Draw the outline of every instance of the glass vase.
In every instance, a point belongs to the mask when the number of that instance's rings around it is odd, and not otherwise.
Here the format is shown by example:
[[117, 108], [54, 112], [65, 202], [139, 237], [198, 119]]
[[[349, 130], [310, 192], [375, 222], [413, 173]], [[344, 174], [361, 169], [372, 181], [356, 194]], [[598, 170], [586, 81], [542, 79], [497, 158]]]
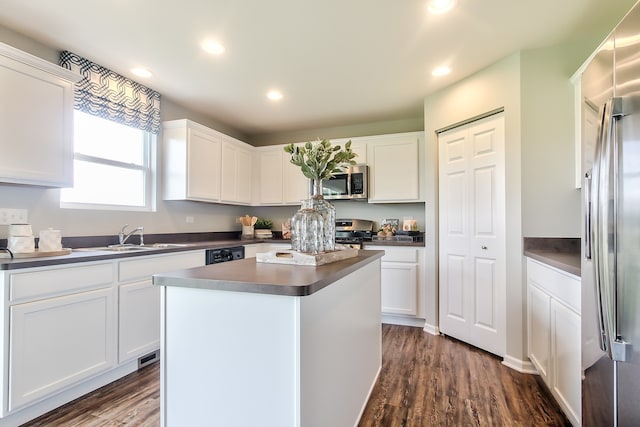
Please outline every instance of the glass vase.
[[291, 241], [292, 249], [299, 252], [313, 254], [318, 254], [324, 251], [324, 231], [323, 226], [324, 220], [320, 213], [314, 209], [312, 199], [302, 201], [301, 207], [291, 219]]
[[311, 185], [311, 195], [312, 207], [317, 210], [322, 217], [323, 223], [323, 251], [335, 251], [335, 231], [336, 211], [334, 206], [323, 197], [322, 190], [322, 179], [313, 179]]

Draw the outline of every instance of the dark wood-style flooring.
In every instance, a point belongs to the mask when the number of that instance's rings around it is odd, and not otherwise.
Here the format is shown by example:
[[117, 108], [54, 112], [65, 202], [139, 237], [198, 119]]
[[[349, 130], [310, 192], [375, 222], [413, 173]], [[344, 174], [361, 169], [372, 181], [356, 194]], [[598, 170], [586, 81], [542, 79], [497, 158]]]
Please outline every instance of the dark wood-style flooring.
[[[475, 426], [570, 426], [568, 421], [537, 376], [519, 373], [501, 364], [499, 358], [448, 337], [430, 335], [417, 328], [383, 324], [383, 365], [381, 374], [359, 424], [360, 427]], [[90, 426], [159, 426], [159, 363], [155, 363], [36, 419], [24, 426]]]

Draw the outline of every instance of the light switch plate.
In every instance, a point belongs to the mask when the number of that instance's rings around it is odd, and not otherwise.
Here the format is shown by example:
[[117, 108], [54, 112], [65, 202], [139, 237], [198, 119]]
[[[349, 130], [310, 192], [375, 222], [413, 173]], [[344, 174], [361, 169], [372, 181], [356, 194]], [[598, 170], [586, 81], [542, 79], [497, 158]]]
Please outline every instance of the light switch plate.
[[21, 224], [28, 224], [28, 213], [27, 209], [0, 208], [0, 225]]

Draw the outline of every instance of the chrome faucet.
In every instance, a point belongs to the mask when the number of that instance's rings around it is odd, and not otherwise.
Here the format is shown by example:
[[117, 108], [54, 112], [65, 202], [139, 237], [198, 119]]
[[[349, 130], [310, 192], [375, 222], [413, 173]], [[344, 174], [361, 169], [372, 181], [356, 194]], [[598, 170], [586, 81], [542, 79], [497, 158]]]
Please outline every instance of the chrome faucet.
[[122, 228], [118, 235], [119, 239], [119, 243], [120, 245], [124, 245], [130, 236], [136, 233], [140, 234], [140, 246], [144, 245], [144, 237], [143, 235], [144, 227], [138, 227], [133, 230], [125, 235], [125, 231], [129, 224], [125, 224]]

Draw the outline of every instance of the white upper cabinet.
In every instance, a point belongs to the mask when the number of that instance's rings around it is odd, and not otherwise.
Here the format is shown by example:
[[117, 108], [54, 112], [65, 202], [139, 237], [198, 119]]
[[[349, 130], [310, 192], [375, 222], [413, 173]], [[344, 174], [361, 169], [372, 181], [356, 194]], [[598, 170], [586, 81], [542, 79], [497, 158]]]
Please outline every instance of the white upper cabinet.
[[309, 181], [302, 173], [300, 168], [290, 163], [290, 155], [284, 151], [284, 145], [276, 145], [278, 146], [260, 147], [255, 150], [256, 164], [258, 172], [255, 184], [255, 204], [260, 205], [298, 205], [302, 199], [308, 198], [309, 192]]
[[218, 134], [210, 129], [188, 120], [179, 120], [163, 123], [164, 154], [164, 199], [173, 200], [177, 199], [215, 202], [220, 200], [221, 176], [220, 172], [221, 160], [221, 139]]
[[[221, 133], [186, 119], [163, 122], [164, 156], [164, 200], [189, 200], [259, 206], [299, 205], [300, 201], [309, 197], [310, 183], [298, 166], [290, 164], [290, 155], [284, 151], [285, 144], [260, 147], [253, 147]], [[424, 200], [422, 179], [424, 172], [423, 131], [397, 134], [335, 139], [331, 143], [344, 147], [345, 142], [352, 141], [351, 148], [357, 154], [356, 163], [369, 165], [369, 203], [391, 203], [418, 202]]]
[[0, 157], [0, 182], [38, 185], [56, 187], [69, 187], [73, 185], [73, 109], [74, 84], [80, 76], [54, 64], [0, 43], [0, 138], [3, 142], [3, 151]]
[[377, 203], [417, 202], [424, 200], [423, 194], [423, 185], [421, 181], [423, 174], [423, 157], [421, 148], [423, 137], [422, 131], [409, 133], [384, 135], [359, 139], [357, 144], [366, 143], [367, 151], [367, 162], [369, 166], [369, 203]]
[[352, 151], [357, 155], [353, 160], [358, 164], [367, 164], [367, 147], [366, 138], [341, 138], [339, 139], [332, 139], [331, 141], [333, 145], [339, 145], [343, 148], [346, 143], [351, 141], [351, 147]]
[[219, 202], [233, 204], [251, 204], [252, 160], [252, 146], [189, 120], [183, 119], [163, 123], [164, 157], [164, 200], [189, 200], [209, 202]]
[[240, 204], [251, 204], [252, 198], [252, 152], [250, 147], [243, 143], [229, 139], [223, 140], [222, 146], [221, 183], [221, 201], [225, 203]]
[[256, 203], [260, 205], [283, 204], [283, 150], [279, 147], [270, 147], [270, 148], [258, 151], [257, 154], [258, 178], [257, 187], [257, 196]]

